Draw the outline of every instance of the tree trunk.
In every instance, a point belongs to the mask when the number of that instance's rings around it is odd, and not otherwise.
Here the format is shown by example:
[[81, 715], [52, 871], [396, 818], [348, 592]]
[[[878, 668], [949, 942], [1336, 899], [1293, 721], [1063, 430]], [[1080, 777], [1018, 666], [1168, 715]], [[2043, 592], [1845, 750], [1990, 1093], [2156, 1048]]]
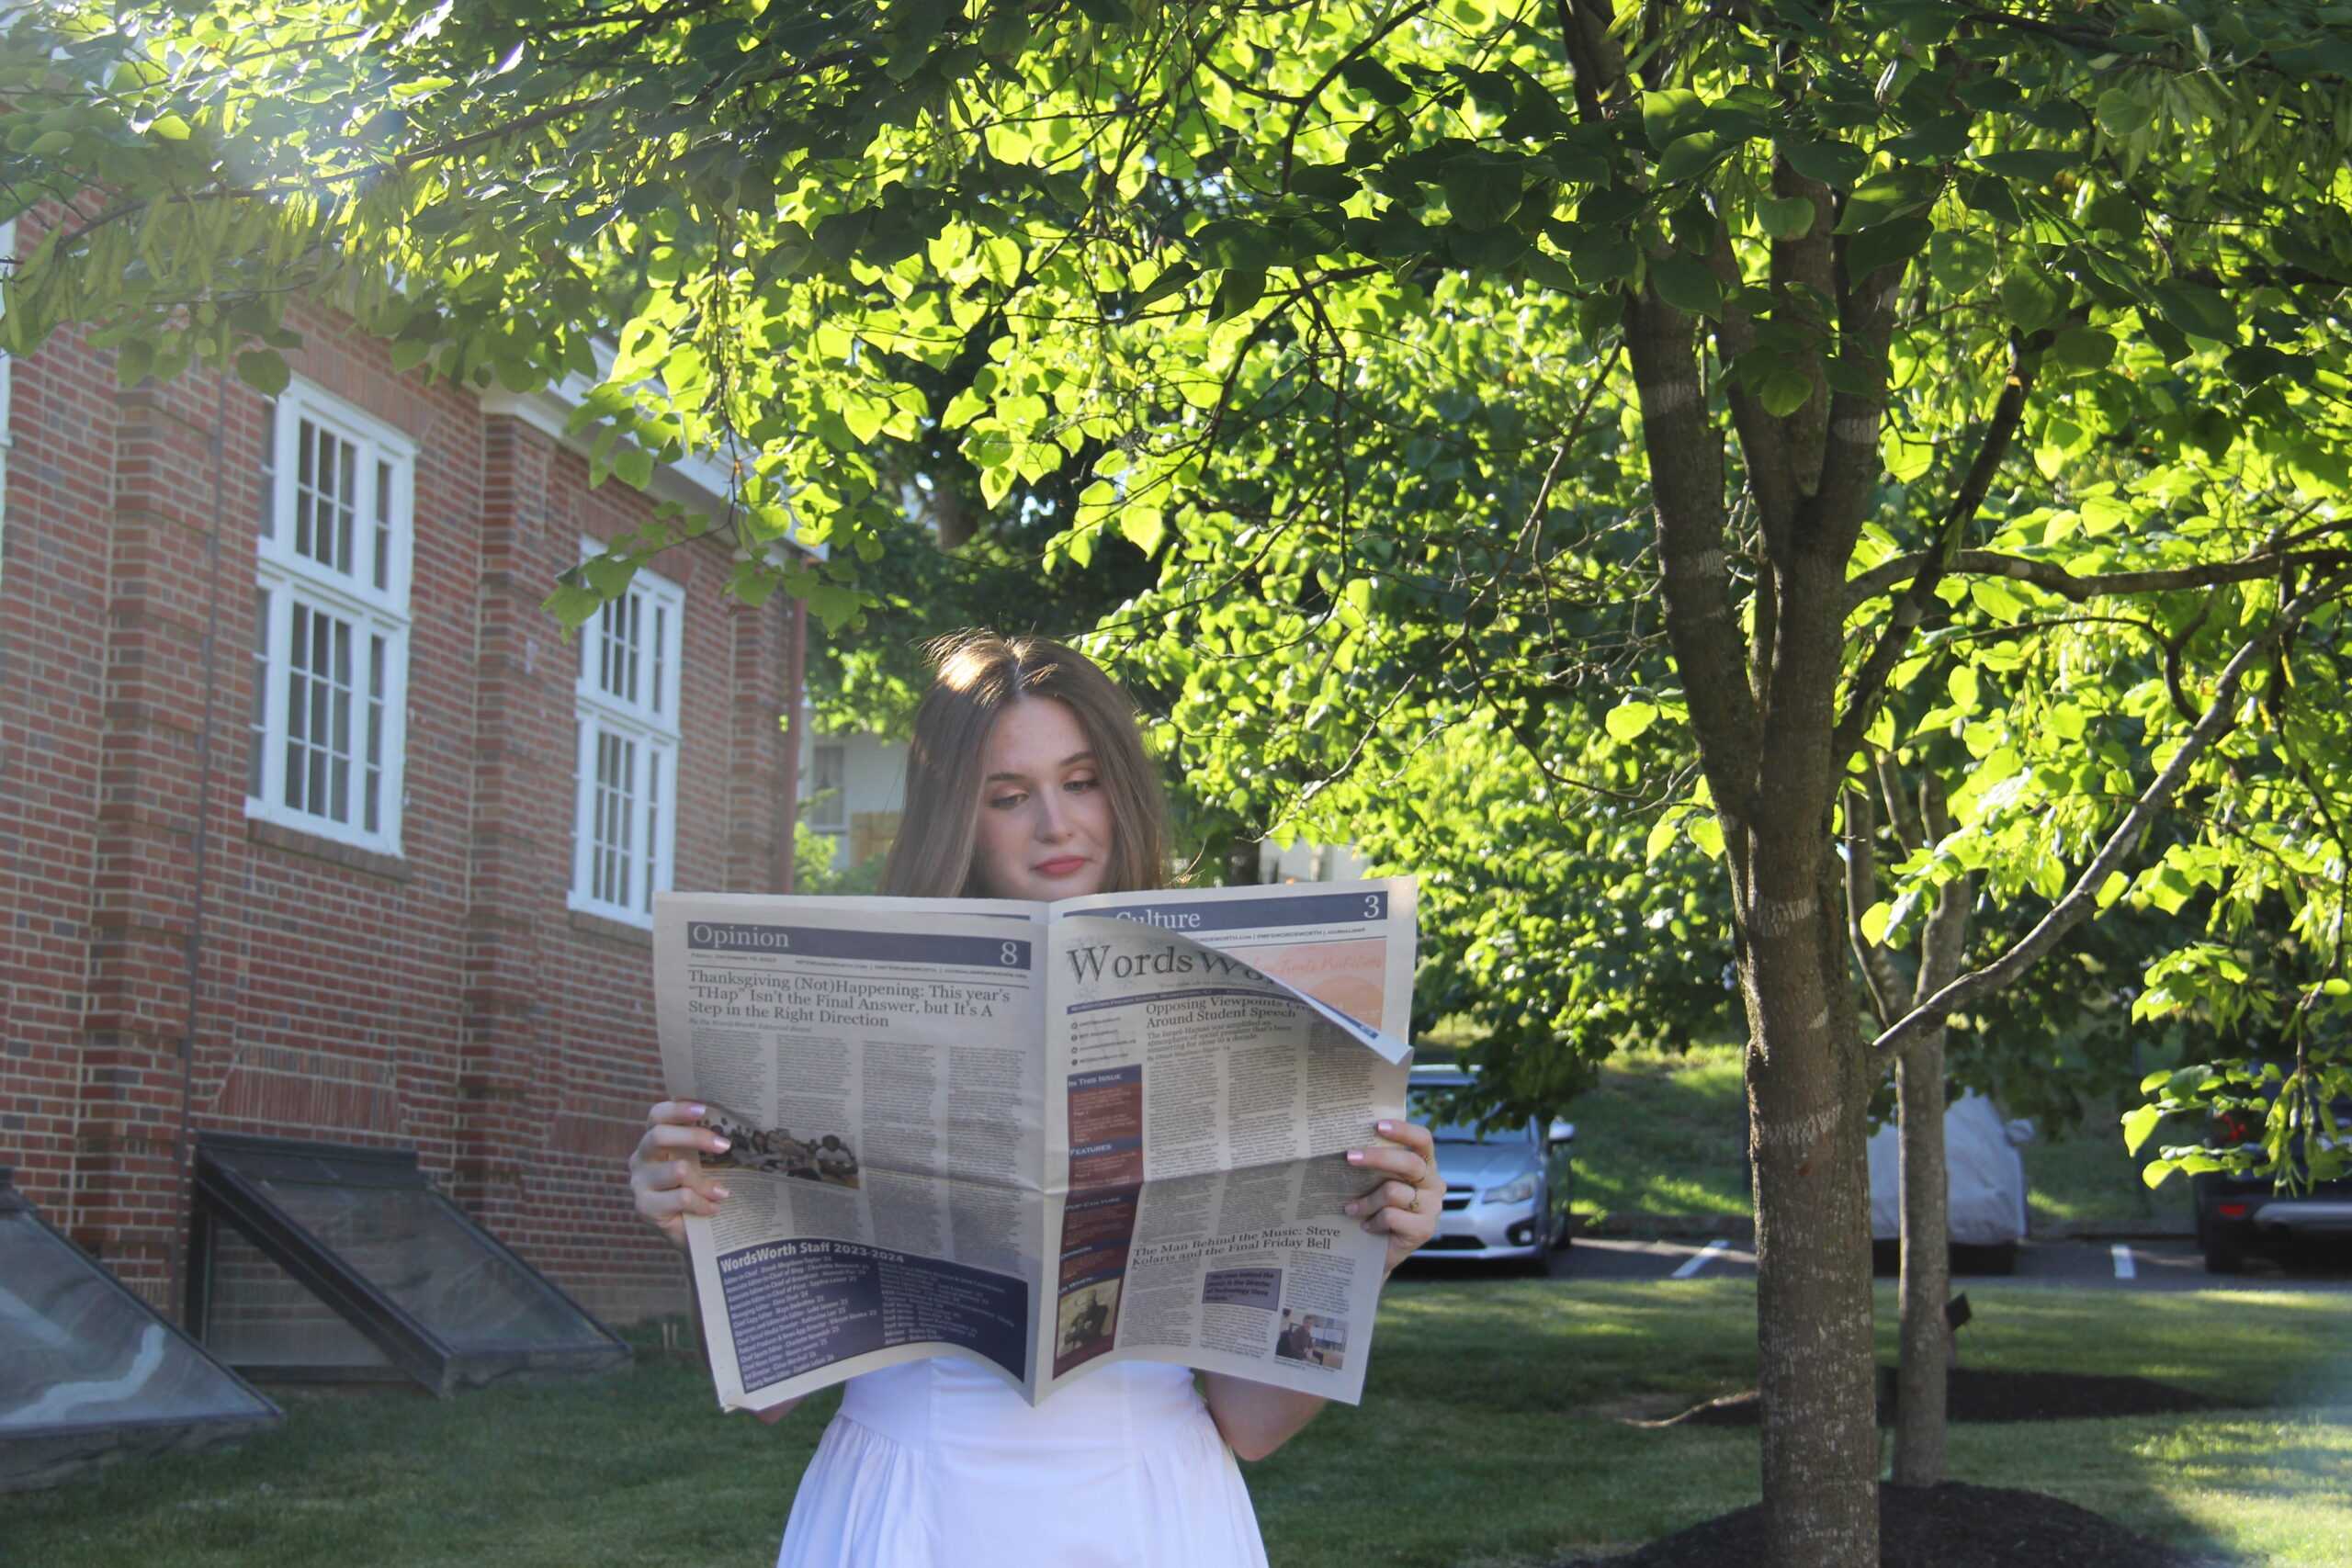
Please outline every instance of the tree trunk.
[[1950, 1290], [1948, 1173], [1945, 1134], [1944, 1031], [1939, 1028], [1902, 1055], [1897, 1066], [1901, 1202], [1900, 1343], [1894, 1479], [1904, 1485], [1935, 1486], [1945, 1477], [1947, 1393], [1951, 1337], [1945, 1316]]
[[[1935, 1485], [1945, 1478], [1948, 1382], [1952, 1339], [1946, 1316], [1951, 1287], [1945, 1052], [1947, 1031], [1939, 1026], [1918, 1038], [1897, 1057], [1901, 1213], [1900, 1342], [1894, 1480], [1905, 1485]], [[1914, 1007], [1952, 982], [1962, 970], [1975, 890], [1974, 878], [1968, 875], [1941, 887], [1921, 939], [1919, 966], [1912, 998]], [[1943, 786], [1938, 774], [1928, 771], [1920, 780], [1917, 820], [1906, 822], [1892, 761], [1883, 763], [1881, 777], [1900, 836], [1912, 847], [1939, 842], [1952, 830]]]
[[1877, 1568], [1877, 1462], [1866, 1152], [1868, 1062], [1852, 1004], [1845, 946], [1826, 841], [1809, 876], [1790, 887], [1795, 868], [1764, 840], [1758, 854], [1758, 912], [1741, 967], [1751, 1027], [1747, 1076], [1755, 1176], [1763, 1495], [1770, 1568]]

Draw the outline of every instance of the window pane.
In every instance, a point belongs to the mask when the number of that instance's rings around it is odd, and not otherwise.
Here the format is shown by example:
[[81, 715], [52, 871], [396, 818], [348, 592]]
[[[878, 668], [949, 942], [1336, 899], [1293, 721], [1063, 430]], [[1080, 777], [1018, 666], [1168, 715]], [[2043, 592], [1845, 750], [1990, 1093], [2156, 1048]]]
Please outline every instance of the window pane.
[[415, 1188], [334, 1187], [271, 1179], [258, 1183], [271, 1200], [367, 1281], [455, 1349], [527, 1343], [537, 1348], [595, 1347], [605, 1342], [594, 1325], [541, 1281], [478, 1240], [443, 1199]]
[[380, 633], [370, 637], [370, 648], [366, 766], [364, 791], [364, 828], [370, 833], [379, 831], [379, 806], [383, 742], [387, 639]]
[[337, 487], [337, 544], [333, 564], [339, 572], [351, 573], [353, 565], [353, 520], [356, 496], [354, 475], [356, 452], [349, 443], [338, 442], [339, 481]]
[[667, 605], [657, 603], [654, 609], [654, 633], [650, 650], [651, 658], [651, 671], [647, 699], [648, 705], [653, 712], [660, 713], [662, 709], [665, 671], [664, 659], [667, 635]]
[[642, 859], [641, 906], [645, 912], [650, 913], [658, 870], [658, 852], [661, 816], [661, 792], [663, 755], [659, 747], [649, 747], [647, 754], [647, 800]]
[[307, 420], [298, 423], [298, 464], [296, 499], [296, 529], [295, 548], [298, 554], [307, 556], [311, 553], [312, 513], [315, 427]]
[[272, 596], [268, 589], [255, 589], [254, 663], [252, 672], [253, 699], [249, 732], [249, 795], [259, 799], [263, 794], [266, 754]]
[[591, 814], [593, 840], [591, 897], [599, 901], [626, 908], [630, 904], [633, 877], [632, 852], [634, 818], [638, 810], [635, 779], [638, 744], [625, 738], [600, 731], [596, 735], [594, 793]]
[[278, 406], [275, 398], [265, 400], [262, 420], [258, 522], [258, 536], [265, 540], [274, 538], [277, 491], [277, 470], [275, 466]]
[[240, 1368], [302, 1367], [375, 1368], [390, 1365], [382, 1351], [332, 1308], [228, 1224], [216, 1223], [208, 1228], [210, 1237], [205, 1322], [199, 1326], [204, 1343], [216, 1356]]
[[390, 536], [391, 499], [395, 472], [390, 463], [379, 459], [376, 464], [373, 582], [380, 591], [390, 589], [389, 562]]
[[133, 1421], [198, 1421], [243, 1415], [266, 1420], [268, 1408], [100, 1271], [96, 1265], [20, 1209], [0, 1210], [0, 1438], [38, 1428], [86, 1426], [96, 1429]]
[[[288, 807], [346, 825], [354, 820], [351, 779], [355, 752], [354, 624], [299, 600], [291, 607], [293, 627], [287, 670], [287, 767], [284, 794]], [[371, 651], [371, 677], [379, 684], [380, 673]], [[381, 722], [371, 712], [366, 721]]]

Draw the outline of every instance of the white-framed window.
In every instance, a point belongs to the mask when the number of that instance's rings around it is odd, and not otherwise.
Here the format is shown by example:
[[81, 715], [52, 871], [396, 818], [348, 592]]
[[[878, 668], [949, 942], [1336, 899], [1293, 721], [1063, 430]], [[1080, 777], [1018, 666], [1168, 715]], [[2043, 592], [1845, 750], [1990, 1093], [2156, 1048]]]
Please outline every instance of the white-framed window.
[[247, 815], [381, 852], [400, 854], [415, 449], [405, 436], [322, 389], [298, 380], [266, 406], [258, 529]]
[[845, 795], [846, 747], [838, 743], [817, 742], [811, 748], [808, 820], [812, 828], [836, 833], [846, 830], [847, 816]]
[[[650, 928], [653, 894], [672, 887], [679, 752], [678, 713], [684, 596], [679, 586], [640, 567], [625, 595], [608, 602], [581, 630], [576, 683], [576, 790], [571, 908]], [[583, 556], [602, 553], [600, 542], [582, 539]]]

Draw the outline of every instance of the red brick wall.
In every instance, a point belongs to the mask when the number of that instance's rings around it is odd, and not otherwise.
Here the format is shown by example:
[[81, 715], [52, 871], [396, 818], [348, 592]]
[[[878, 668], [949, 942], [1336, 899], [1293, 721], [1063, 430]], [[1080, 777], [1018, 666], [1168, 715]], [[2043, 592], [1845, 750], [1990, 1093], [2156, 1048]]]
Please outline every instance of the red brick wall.
[[[631, 1213], [622, 1162], [660, 1086], [645, 932], [569, 912], [576, 650], [537, 604], [584, 535], [605, 538], [641, 525], [652, 503], [616, 480], [590, 491], [583, 459], [514, 416], [487, 415], [472, 394], [393, 375], [379, 344], [314, 311], [294, 370], [413, 437], [417, 445], [401, 856], [374, 856], [245, 817], [263, 400], [207, 370], [120, 392], [108, 355], [69, 333], [16, 366], [0, 594], [0, 892], [8, 922], [0, 984], [0, 1160], [52, 1218], [167, 1312], [183, 1242], [186, 1126], [413, 1148], [446, 1191], [595, 1312], [620, 1322], [682, 1304], [680, 1266]], [[685, 592], [675, 881], [680, 887], [759, 889], [771, 885], [783, 767], [786, 607], [744, 608], [725, 598], [726, 550], [696, 544], [657, 563]]]

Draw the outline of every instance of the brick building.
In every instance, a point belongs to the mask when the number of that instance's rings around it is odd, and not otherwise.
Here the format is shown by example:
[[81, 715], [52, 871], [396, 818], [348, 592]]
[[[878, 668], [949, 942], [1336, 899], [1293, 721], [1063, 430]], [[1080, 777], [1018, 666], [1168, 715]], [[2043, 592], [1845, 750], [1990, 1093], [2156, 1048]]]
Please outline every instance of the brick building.
[[[650, 519], [654, 501], [616, 480], [591, 491], [561, 394], [477, 393], [393, 373], [382, 344], [316, 309], [296, 318], [295, 382], [275, 400], [205, 369], [122, 390], [110, 355], [71, 332], [0, 371], [0, 1165], [52, 1224], [168, 1316], [179, 1317], [192, 1268], [193, 1151], [207, 1134], [237, 1134], [410, 1154], [435, 1186], [594, 1314], [617, 1324], [684, 1304], [678, 1264], [631, 1213], [622, 1165], [660, 1084], [650, 979], [650, 888], [781, 889], [790, 870], [798, 616], [782, 597], [753, 609], [724, 595], [730, 552], [717, 543], [677, 547], [581, 637], [567, 639], [539, 604], [560, 570]], [[718, 476], [691, 463], [662, 472], [655, 491], [708, 508]], [[42, 218], [18, 220], [19, 253]]]

